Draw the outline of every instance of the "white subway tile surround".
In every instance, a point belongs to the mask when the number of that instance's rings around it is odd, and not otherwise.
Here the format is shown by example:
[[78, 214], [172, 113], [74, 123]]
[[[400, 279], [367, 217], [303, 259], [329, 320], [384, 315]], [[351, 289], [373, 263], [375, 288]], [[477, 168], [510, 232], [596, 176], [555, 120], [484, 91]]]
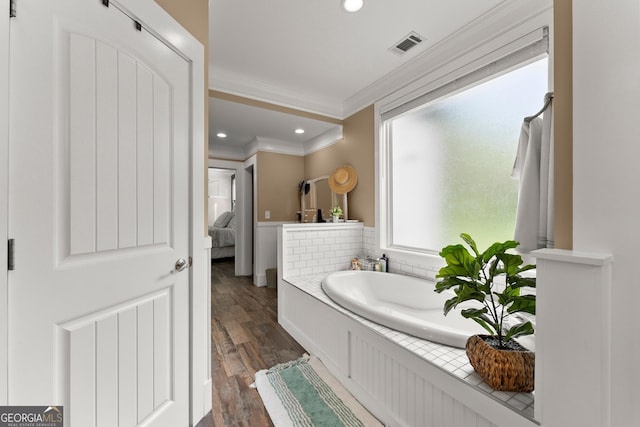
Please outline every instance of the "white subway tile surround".
[[[284, 226], [286, 232], [282, 233], [282, 270], [281, 277], [289, 283], [327, 305], [355, 319], [378, 334], [403, 347], [408, 351], [439, 367], [444, 371], [488, 395], [529, 419], [534, 418], [534, 393], [511, 393], [494, 391], [476, 374], [469, 362], [464, 350], [435, 343], [405, 334], [367, 320], [343, 308], [332, 301], [321, 289], [321, 281], [328, 273], [349, 269], [352, 257], [362, 254], [374, 257], [380, 256], [375, 243], [375, 227], [365, 227], [361, 224], [339, 224], [333, 226], [309, 224], [289, 224]], [[391, 272], [421, 277], [432, 280], [437, 272], [428, 267], [391, 260]]]
[[320, 229], [313, 224], [307, 224], [303, 226], [291, 224], [293, 229], [286, 234], [286, 240], [283, 244], [284, 255], [283, 253], [284, 268], [283, 277], [290, 277], [344, 270], [348, 269], [352, 258], [364, 252], [363, 245], [363, 235], [362, 224], [339, 223], [332, 226], [323, 226], [327, 229]]

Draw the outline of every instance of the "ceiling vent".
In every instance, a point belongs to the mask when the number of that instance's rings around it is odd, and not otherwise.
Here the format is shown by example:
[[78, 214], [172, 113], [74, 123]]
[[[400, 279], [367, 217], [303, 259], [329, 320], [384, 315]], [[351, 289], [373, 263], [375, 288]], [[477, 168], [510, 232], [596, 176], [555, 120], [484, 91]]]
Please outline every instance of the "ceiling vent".
[[403, 54], [410, 50], [423, 41], [423, 38], [418, 34], [414, 32], [411, 32], [401, 40], [392, 47], [390, 50], [398, 54]]

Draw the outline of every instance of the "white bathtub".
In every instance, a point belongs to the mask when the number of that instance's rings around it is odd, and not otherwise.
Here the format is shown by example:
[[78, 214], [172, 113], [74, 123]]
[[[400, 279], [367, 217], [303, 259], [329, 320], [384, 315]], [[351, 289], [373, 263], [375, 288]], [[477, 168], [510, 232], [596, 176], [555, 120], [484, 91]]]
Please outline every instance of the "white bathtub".
[[433, 282], [402, 275], [365, 271], [340, 271], [328, 275], [322, 282], [322, 289], [334, 301], [341, 306], [365, 318], [393, 329], [431, 341], [464, 349], [468, 337], [474, 334], [488, 333], [484, 329], [472, 320], [463, 318], [459, 312], [460, 307], [444, 316], [443, 311], [444, 303], [452, 294], [439, 294], [434, 291], [435, 286]]

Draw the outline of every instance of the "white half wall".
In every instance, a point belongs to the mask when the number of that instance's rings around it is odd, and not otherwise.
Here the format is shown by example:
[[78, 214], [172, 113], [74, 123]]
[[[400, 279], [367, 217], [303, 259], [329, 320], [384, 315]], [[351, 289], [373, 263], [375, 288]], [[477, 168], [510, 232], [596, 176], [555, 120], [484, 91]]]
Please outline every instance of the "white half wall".
[[255, 238], [256, 252], [254, 282], [255, 286], [267, 286], [266, 269], [277, 267], [277, 237], [278, 227], [287, 222], [258, 222], [256, 225], [256, 233]]
[[607, 427], [622, 424], [611, 424], [610, 418], [611, 404], [611, 278], [612, 256], [604, 254], [591, 254], [555, 249], [545, 249], [532, 252], [537, 261], [537, 293], [535, 409], [535, 418], [544, 426], [567, 426], [571, 425]]

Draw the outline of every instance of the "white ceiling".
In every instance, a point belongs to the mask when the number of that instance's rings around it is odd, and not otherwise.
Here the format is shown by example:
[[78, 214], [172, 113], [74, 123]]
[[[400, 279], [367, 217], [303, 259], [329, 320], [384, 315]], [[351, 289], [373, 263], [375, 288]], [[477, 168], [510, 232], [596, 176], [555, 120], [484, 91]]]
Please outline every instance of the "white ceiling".
[[[329, 123], [258, 107], [215, 98], [209, 98], [209, 108], [210, 140], [214, 140], [214, 144], [223, 144], [229, 147], [244, 147], [258, 138], [267, 140], [301, 144], [320, 135], [337, 125]], [[228, 136], [224, 140], [216, 137], [217, 132], [223, 132]], [[298, 128], [304, 129], [305, 133], [300, 135], [293, 132]]]
[[[341, 119], [372, 103], [376, 99], [367, 99], [366, 93], [370, 88], [383, 83], [386, 77], [419, 56], [427, 50], [501, 4], [512, 0], [366, 0], [362, 11], [349, 14], [341, 9], [339, 0], [210, 0], [210, 64], [209, 87], [216, 90]], [[327, 125], [320, 122], [212, 98], [210, 102], [210, 151], [224, 147], [214, 134], [223, 129], [229, 136], [226, 141], [227, 146], [243, 144], [256, 138], [265, 138], [295, 143], [301, 143], [327, 130]], [[423, 37], [424, 42], [401, 56], [389, 49], [412, 31]], [[296, 126], [308, 127], [303, 137], [292, 133]]]

